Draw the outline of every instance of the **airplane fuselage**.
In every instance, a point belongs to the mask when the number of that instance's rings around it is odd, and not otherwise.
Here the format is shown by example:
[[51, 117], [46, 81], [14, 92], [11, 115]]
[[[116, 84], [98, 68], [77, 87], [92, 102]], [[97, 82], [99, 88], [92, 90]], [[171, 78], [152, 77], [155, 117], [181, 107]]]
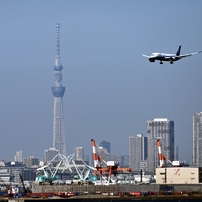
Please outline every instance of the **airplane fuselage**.
[[177, 54], [174, 54], [161, 53], [155, 52], [150, 55], [150, 56], [142, 54], [144, 57], [149, 58], [147, 59], [151, 62], [155, 62], [155, 60], [159, 60], [161, 65], [162, 64], [164, 63], [161, 61], [169, 61], [171, 65], [172, 64], [173, 64], [174, 61], [177, 61], [181, 59], [182, 58], [183, 58], [194, 55], [195, 54], [202, 53], [202, 51], [198, 51], [198, 52], [191, 53], [180, 55], [181, 47], [181, 45], [180, 45], [176, 53]]
[[150, 57], [149, 56], [149, 61], [151, 62], [155, 62], [155, 60], [164, 61], [170, 61], [172, 63], [174, 61], [180, 60], [181, 59], [180, 57], [176, 57], [176, 55], [174, 54], [157, 53], [152, 53]]

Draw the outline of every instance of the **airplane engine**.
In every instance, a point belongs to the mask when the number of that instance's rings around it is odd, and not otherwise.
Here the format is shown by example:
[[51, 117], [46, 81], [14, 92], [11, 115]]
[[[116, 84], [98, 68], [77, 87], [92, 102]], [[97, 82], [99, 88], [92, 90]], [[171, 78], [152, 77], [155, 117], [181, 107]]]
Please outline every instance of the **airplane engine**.
[[173, 64], [173, 61], [175, 61], [175, 57], [170, 57], [170, 64]]
[[150, 63], [151, 62], [155, 62], [155, 59], [151, 58], [149, 58]]

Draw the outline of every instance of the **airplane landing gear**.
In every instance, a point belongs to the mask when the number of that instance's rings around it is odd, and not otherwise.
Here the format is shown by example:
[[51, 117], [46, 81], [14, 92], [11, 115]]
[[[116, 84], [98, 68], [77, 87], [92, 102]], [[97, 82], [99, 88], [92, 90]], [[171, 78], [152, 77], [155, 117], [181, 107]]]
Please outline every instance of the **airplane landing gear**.
[[161, 62], [160, 60], [160, 64], [163, 64], [162, 60]]
[[170, 61], [170, 64], [173, 64], [173, 61]]

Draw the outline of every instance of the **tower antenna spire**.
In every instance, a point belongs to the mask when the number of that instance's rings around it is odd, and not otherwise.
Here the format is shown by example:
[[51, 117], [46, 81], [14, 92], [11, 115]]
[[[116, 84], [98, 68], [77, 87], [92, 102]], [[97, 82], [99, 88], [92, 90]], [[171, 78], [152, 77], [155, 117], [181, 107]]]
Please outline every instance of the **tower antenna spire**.
[[56, 55], [55, 62], [55, 66], [58, 67], [61, 65], [60, 60], [60, 25], [58, 22], [56, 25], [56, 39], [57, 37], [56, 44]]
[[56, 35], [57, 39], [56, 52], [58, 58], [60, 55], [60, 25], [58, 22], [56, 25]]

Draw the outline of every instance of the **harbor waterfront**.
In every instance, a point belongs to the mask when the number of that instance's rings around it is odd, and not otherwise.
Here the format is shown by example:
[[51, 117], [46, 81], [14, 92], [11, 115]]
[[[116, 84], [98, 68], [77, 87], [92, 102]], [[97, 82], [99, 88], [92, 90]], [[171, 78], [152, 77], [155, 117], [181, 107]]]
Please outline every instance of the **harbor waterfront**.
[[141, 196], [128, 196], [124, 197], [110, 196], [85, 196], [87, 195], [83, 196], [78, 197], [78, 196], [67, 198], [60, 198], [56, 197], [48, 198], [42, 197], [44, 198], [27, 198], [25, 197], [16, 199], [6, 198], [0, 198], [0, 201], [5, 202], [24, 202], [48, 201], [61, 202], [61, 200], [66, 200], [74, 202], [79, 201], [89, 201], [94, 202], [92, 201], [101, 202], [111, 202], [115, 201], [119, 202], [126, 201], [126, 202], [133, 201], [140, 202], [142, 201], [147, 202], [152, 201], [171, 202], [169, 201], [176, 202], [188, 202], [200, 201], [202, 200], [202, 196], [198, 195], [192, 196], [183, 195], [179, 196], [166, 196], [168, 195], [160, 196], [145, 196], [147, 197]]
[[44, 193], [49, 192], [47, 193], [68, 192], [75, 192], [88, 194], [93, 193], [111, 193], [116, 194], [120, 193], [137, 192], [151, 192], [155, 194], [164, 193], [184, 193], [182, 194], [194, 193], [192, 194], [201, 193], [202, 195], [202, 186], [201, 182], [196, 184], [125, 184], [105, 185], [54, 185], [42, 185], [44, 186], [37, 185], [33, 185], [32, 188], [32, 193]]
[[[63, 200], [74, 201], [94, 201], [99, 202], [103, 201], [107, 202], [118, 201], [146, 201], [164, 201], [162, 202], [171, 201], [175, 202], [188, 201], [190, 202], [195, 201], [202, 201], [202, 184], [141, 184], [137, 185], [133, 184], [118, 184], [116, 185], [96, 185], [98, 186], [92, 185], [34, 185], [32, 188], [32, 194], [28, 196], [10, 197], [0, 197], [0, 201], [17, 202], [47, 201], [54, 200], [55, 202]], [[75, 193], [69, 196], [65, 194], [62, 198], [59, 194], [64, 193], [62, 194], [71, 193]]]

